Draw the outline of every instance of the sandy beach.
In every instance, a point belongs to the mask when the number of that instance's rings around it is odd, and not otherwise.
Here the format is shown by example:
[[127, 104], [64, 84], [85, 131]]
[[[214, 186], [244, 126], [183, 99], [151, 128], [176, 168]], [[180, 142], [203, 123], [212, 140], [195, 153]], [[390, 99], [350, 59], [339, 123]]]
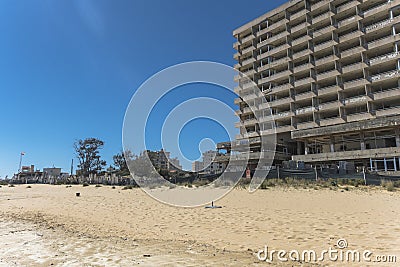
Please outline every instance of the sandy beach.
[[[349, 190], [274, 188], [259, 190], [251, 194], [242, 189], [236, 189], [215, 204], [221, 205], [222, 209], [186, 208], [177, 208], [157, 202], [138, 189], [124, 190], [120, 186], [113, 189], [109, 186], [100, 187], [75, 185], [71, 187], [44, 185], [32, 185], [29, 189], [25, 184], [13, 187], [3, 186], [0, 190], [0, 245], [2, 249], [0, 256], [0, 266], [119, 266], [130, 266], [134, 265], [149, 266], [286, 266], [344, 266], [328, 260], [313, 263], [301, 262], [280, 262], [276, 258], [272, 265], [258, 259], [257, 252], [266, 248], [281, 250], [310, 250], [321, 251], [330, 247], [337, 248], [338, 239], [346, 239], [348, 249], [369, 250], [375, 255], [397, 255], [397, 265], [400, 260], [400, 192], [388, 192], [380, 189], [354, 188]], [[355, 266], [396, 266], [392, 263], [351, 263]], [[74, 195], [80, 191], [80, 198]]]

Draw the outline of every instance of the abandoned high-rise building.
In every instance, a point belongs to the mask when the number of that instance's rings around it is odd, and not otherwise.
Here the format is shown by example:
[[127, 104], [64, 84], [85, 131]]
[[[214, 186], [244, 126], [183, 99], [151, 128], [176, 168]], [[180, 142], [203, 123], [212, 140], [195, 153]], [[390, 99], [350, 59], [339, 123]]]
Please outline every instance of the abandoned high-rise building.
[[[400, 0], [292, 0], [237, 29], [233, 33], [237, 41], [233, 44], [237, 52], [234, 57], [238, 62], [234, 67], [249, 77], [258, 87], [267, 101], [272, 112], [277, 134], [277, 152], [274, 163], [291, 160], [317, 165], [328, 164], [337, 164], [344, 161], [351, 162], [360, 167], [366, 167], [371, 170], [390, 171], [400, 170], [400, 71]], [[262, 120], [256, 120], [250, 106], [257, 112], [257, 117], [262, 118], [263, 111], [266, 107], [259, 93], [240, 75], [236, 75], [238, 86], [235, 90], [240, 97], [234, 101], [239, 107], [237, 114], [240, 118], [238, 125], [242, 133], [236, 139], [249, 138], [253, 155], [260, 155], [259, 135], [269, 134], [269, 128], [265, 128]]]

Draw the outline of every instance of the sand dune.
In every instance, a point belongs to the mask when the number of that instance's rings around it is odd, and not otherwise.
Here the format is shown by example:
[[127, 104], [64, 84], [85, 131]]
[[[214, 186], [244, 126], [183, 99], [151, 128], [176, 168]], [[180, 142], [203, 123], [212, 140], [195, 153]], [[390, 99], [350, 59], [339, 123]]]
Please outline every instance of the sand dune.
[[[162, 265], [180, 266], [215, 265], [245, 266], [263, 264], [257, 258], [256, 253], [267, 245], [270, 249], [299, 250], [313, 249], [319, 251], [331, 247], [335, 248], [338, 239], [347, 239], [348, 249], [371, 250], [376, 255], [397, 255], [397, 262], [400, 262], [400, 193], [366, 189], [353, 189], [349, 191], [322, 189], [294, 189], [276, 188], [258, 191], [252, 194], [244, 190], [236, 189], [218, 202], [222, 209], [180, 208], [165, 205], [152, 199], [139, 189], [129, 190], [114, 189], [106, 186], [96, 187], [34, 185], [29, 189], [24, 184], [13, 188], [7, 187], [0, 188], [1, 235], [0, 246], [10, 248], [0, 256], [0, 264], [20, 263], [27, 265], [48, 266], [52, 255], [51, 263], [62, 266], [81, 266], [85, 264], [96, 266], [131, 266], [132, 263], [151, 266]], [[275, 260], [274, 265], [303, 266], [297, 262], [281, 263]], [[315, 265], [341, 266], [326, 260]], [[24, 233], [13, 241], [16, 233]], [[26, 251], [19, 255], [11, 251]], [[82, 197], [76, 197], [75, 192], [80, 192]], [[392, 266], [388, 265], [379, 262], [378, 266]], [[355, 266], [375, 265], [363, 263]]]

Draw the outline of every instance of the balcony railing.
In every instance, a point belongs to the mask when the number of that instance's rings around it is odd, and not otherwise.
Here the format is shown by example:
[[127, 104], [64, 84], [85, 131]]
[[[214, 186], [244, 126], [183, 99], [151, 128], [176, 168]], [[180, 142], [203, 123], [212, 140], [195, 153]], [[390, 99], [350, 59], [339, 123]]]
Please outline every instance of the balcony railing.
[[373, 93], [374, 97], [374, 100], [379, 100], [388, 98], [399, 97], [400, 95], [400, 87], [393, 87], [395, 88], [386, 89], [381, 91], [377, 91]]
[[322, 0], [318, 1], [314, 4], [311, 7], [311, 11], [313, 11], [321, 7], [330, 3], [332, 1], [328, 0]]
[[359, 86], [364, 85], [369, 82], [367, 79], [363, 78], [358, 78], [356, 79], [347, 81], [343, 83], [344, 87], [344, 89], [348, 89], [350, 88]]
[[381, 4], [379, 5], [364, 11], [363, 13], [362, 11], [362, 15], [367, 16], [371, 14], [373, 14], [379, 9], [388, 4], [386, 3]]
[[296, 109], [296, 115], [300, 115], [312, 112], [316, 110], [317, 109], [313, 106], [308, 106], [310, 107], [305, 107]]
[[339, 107], [341, 103], [337, 100], [332, 101], [323, 103], [320, 103], [318, 107], [319, 111], [322, 111], [330, 109], [334, 109]]
[[356, 22], [358, 18], [361, 18], [358, 15], [348, 18], [345, 19], [337, 22], [338, 27], [341, 27], [351, 23]]
[[359, 3], [356, 1], [351, 1], [349, 2], [336, 7], [336, 9], [337, 13], [342, 12], [347, 9], [353, 7], [354, 7]]
[[367, 33], [378, 28], [383, 27], [393, 22], [393, 19], [387, 19], [383, 20], [374, 24], [370, 25], [366, 27], [365, 26], [365, 30]]
[[327, 12], [326, 12], [313, 18], [312, 21], [313, 24], [317, 23], [325, 19], [331, 18], [329, 17], [333, 14], [331, 13], [333, 12], [329, 11]]
[[346, 105], [355, 104], [363, 102], [366, 102], [367, 100], [367, 96], [363, 95], [364, 96], [357, 96], [349, 98], [343, 99], [342, 102], [345, 106]]
[[393, 52], [383, 55], [375, 57], [369, 60], [369, 63], [372, 64], [376, 63], [377, 62], [384, 61], [389, 59], [396, 58], [400, 53], [398, 52]]
[[377, 81], [383, 79], [392, 78], [398, 76], [400, 72], [398, 71], [400, 70], [394, 70], [390, 71], [382, 73], [375, 75], [372, 76], [371, 79], [372, 82]]

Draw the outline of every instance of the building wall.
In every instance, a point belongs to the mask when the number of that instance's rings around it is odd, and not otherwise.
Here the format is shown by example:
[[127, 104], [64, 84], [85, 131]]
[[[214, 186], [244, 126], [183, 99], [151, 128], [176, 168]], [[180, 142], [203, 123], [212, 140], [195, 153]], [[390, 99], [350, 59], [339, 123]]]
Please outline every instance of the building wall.
[[[319, 154], [330, 153], [329, 162], [345, 158], [353, 160], [354, 156], [344, 156], [341, 152], [362, 150], [360, 157], [376, 158], [374, 149], [400, 146], [397, 125], [382, 125], [365, 130], [354, 128], [347, 130], [346, 125], [365, 121], [372, 125], [374, 120], [380, 120], [400, 114], [400, 33], [400, 0], [389, 1], [385, 0], [368, 1], [344, 0], [318, 1], [307, 0], [305, 1], [289, 1], [283, 5], [236, 29], [233, 34], [237, 40], [234, 44], [236, 51], [234, 57], [237, 61], [235, 68], [241, 72], [235, 78], [239, 85], [234, 90], [239, 96], [235, 101], [239, 108], [236, 113], [241, 120], [237, 125], [241, 133], [236, 139], [254, 138], [276, 132], [280, 152], [283, 160], [291, 158], [308, 162], [317, 162], [318, 157], [311, 157], [310, 154]], [[303, 135], [311, 131], [322, 133], [311, 138]], [[271, 116], [271, 112], [273, 117], [273, 128], [268, 120]], [[372, 139], [370, 134], [377, 134], [378, 138]], [[341, 137], [344, 144], [337, 144]]]

